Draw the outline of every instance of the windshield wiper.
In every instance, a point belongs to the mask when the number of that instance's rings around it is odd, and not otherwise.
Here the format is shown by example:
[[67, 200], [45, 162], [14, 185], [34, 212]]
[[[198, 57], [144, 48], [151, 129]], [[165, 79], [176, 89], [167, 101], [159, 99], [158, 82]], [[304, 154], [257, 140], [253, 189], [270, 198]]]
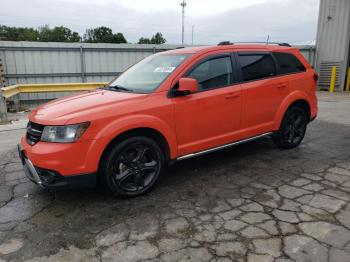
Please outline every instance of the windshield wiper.
[[114, 85], [110, 86], [106, 86], [103, 88], [116, 90], [118, 91], [122, 91], [133, 92], [133, 90], [129, 89], [119, 85]]

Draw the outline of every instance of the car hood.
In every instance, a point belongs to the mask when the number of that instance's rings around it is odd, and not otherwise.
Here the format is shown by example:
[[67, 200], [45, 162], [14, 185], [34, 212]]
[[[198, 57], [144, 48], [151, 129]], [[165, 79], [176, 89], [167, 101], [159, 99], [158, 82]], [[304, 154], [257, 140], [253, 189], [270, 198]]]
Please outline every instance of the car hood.
[[131, 102], [146, 98], [149, 94], [139, 94], [133, 93], [102, 90], [94, 90], [79, 94], [57, 99], [38, 107], [31, 112], [29, 116], [29, 120], [37, 123], [46, 125], [51, 124], [57, 125], [66, 124], [70, 121], [75, 120], [82, 122], [92, 120], [87, 118], [97, 114], [101, 116], [103, 110], [110, 110], [118, 106], [129, 104]]

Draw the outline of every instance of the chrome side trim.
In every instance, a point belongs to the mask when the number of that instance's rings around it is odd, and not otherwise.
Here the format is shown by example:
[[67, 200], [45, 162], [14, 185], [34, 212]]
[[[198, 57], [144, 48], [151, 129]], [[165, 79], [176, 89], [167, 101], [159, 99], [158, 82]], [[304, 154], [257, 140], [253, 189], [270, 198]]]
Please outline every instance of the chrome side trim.
[[177, 158], [176, 161], [184, 160], [190, 158], [198, 156], [209, 153], [223, 149], [234, 146], [251, 141], [267, 136], [272, 134], [272, 132], [268, 132], [260, 135], [245, 139], [241, 140], [231, 143], [217, 147], [198, 152], [185, 155]]

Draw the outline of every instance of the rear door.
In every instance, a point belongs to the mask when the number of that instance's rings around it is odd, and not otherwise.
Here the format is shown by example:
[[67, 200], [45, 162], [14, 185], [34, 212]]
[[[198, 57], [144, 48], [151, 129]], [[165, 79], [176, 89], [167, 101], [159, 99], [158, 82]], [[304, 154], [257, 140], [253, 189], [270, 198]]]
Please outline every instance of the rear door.
[[277, 64], [270, 52], [237, 52], [236, 56], [241, 68], [242, 94], [242, 130], [246, 135], [247, 137], [261, 134], [272, 130], [275, 115], [284, 98], [288, 93], [289, 84], [283, 76], [277, 76]]

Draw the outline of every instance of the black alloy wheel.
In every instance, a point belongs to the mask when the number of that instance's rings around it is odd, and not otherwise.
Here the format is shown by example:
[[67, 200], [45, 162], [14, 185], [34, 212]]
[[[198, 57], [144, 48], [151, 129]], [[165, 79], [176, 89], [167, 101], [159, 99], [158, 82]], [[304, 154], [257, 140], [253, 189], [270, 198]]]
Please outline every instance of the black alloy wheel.
[[279, 131], [274, 134], [273, 139], [276, 145], [281, 148], [288, 149], [297, 147], [302, 141], [305, 135], [308, 121], [308, 118], [304, 110], [299, 107], [295, 106], [288, 109], [282, 121]]
[[126, 197], [131, 197], [140, 195], [150, 190], [159, 177], [164, 167], [164, 153], [156, 142], [147, 137], [138, 136], [128, 138], [117, 144], [115, 146], [109, 153], [102, 169], [104, 181], [108, 187], [114, 194]]

